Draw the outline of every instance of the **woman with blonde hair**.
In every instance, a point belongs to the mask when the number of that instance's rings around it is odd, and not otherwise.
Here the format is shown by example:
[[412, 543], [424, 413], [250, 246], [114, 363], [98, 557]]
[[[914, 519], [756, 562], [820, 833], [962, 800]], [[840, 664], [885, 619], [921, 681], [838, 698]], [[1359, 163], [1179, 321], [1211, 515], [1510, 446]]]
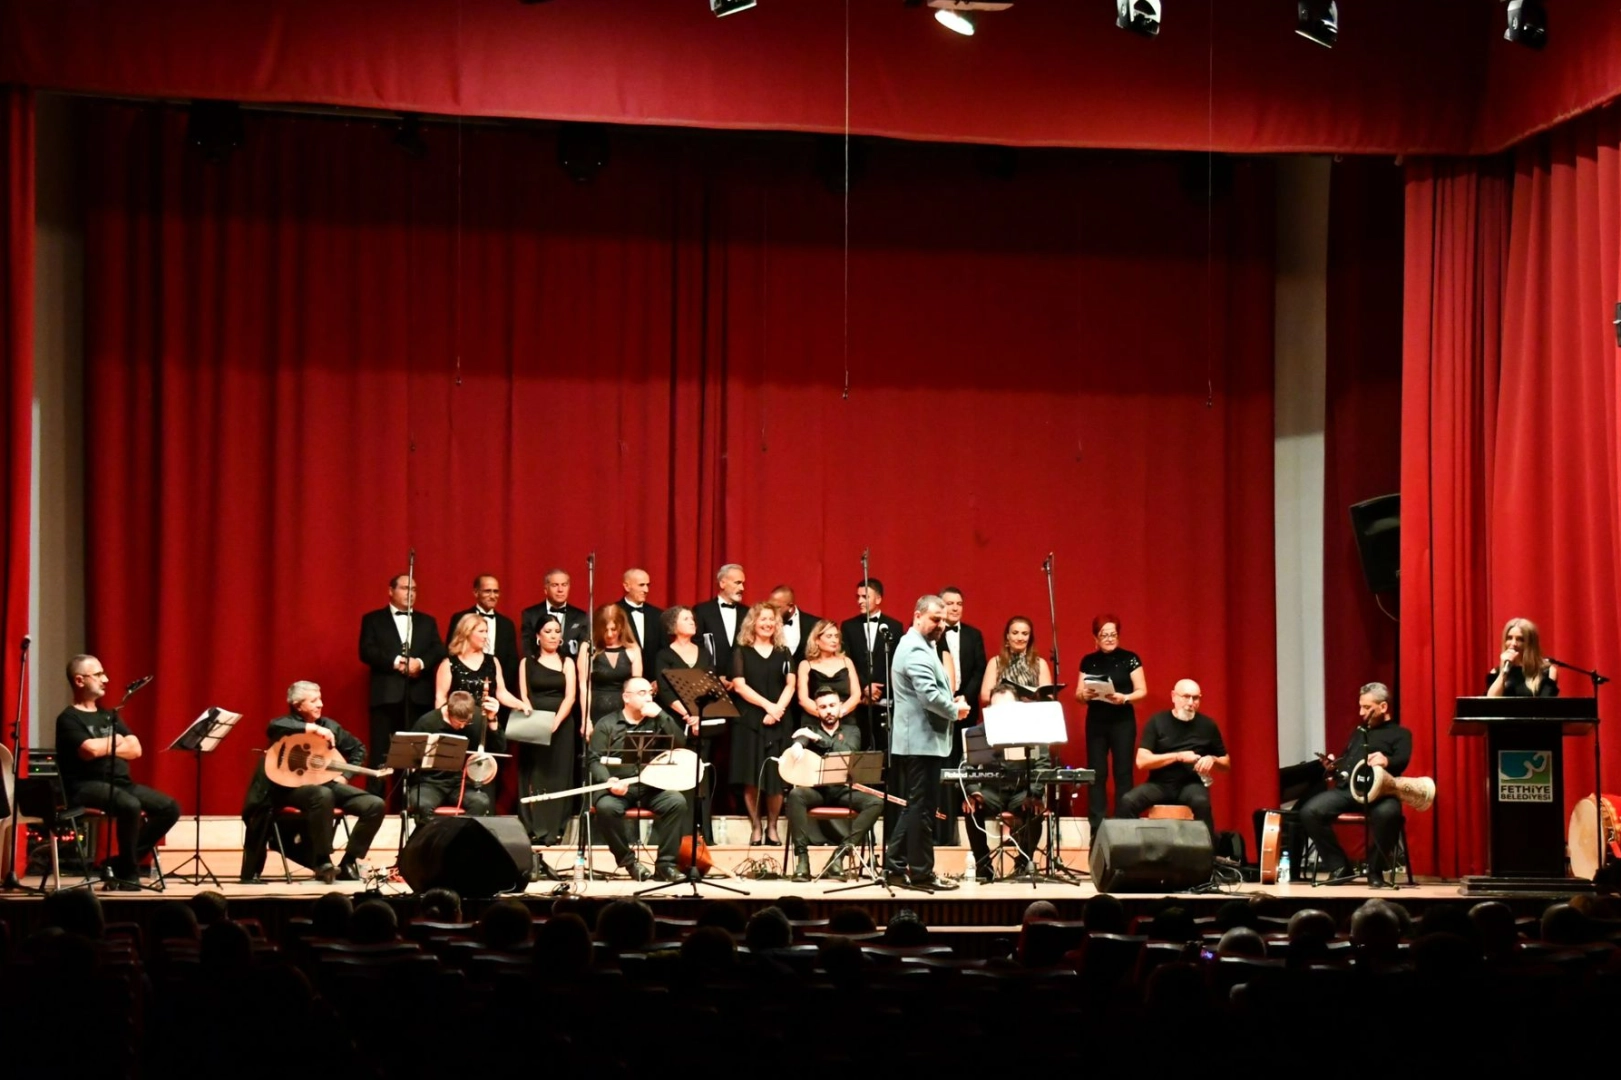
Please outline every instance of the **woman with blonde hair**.
[[815, 698], [830, 689], [841, 698], [840, 717], [849, 716], [860, 704], [860, 681], [854, 662], [843, 649], [841, 632], [837, 623], [823, 619], [815, 623], [806, 642], [804, 657], [797, 668], [798, 704], [807, 717], [816, 717]]
[[1542, 653], [1538, 628], [1529, 619], [1511, 618], [1504, 627], [1501, 640], [1501, 652], [1497, 666], [1488, 674], [1486, 697], [1556, 697], [1559, 693], [1556, 678], [1556, 669]]
[[[782, 845], [776, 830], [784, 799], [783, 785], [771, 757], [779, 757], [789, 741], [788, 711], [794, 701], [796, 682], [790, 654], [783, 641], [779, 614], [770, 603], [753, 604], [738, 627], [732, 659], [733, 694], [740, 700], [740, 716], [733, 728], [730, 767], [730, 783], [741, 785], [751, 826], [750, 844]], [[765, 794], [765, 827], [762, 833], [761, 789]]]

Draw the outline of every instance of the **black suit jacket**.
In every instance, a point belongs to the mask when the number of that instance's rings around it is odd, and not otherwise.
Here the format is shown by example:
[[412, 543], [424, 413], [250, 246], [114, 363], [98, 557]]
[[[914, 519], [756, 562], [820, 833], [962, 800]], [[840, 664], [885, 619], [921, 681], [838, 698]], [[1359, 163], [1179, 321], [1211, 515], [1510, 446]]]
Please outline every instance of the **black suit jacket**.
[[[959, 693], [966, 698], [972, 708], [969, 716], [959, 723], [965, 727], [980, 723], [979, 690], [989, 663], [981, 630], [965, 623], [960, 624], [959, 649], [960, 655], [953, 656], [959, 675]], [[942, 635], [942, 644], [947, 641], [946, 635]]]
[[890, 686], [889, 668], [894, 651], [906, 629], [898, 620], [885, 614], [880, 616], [881, 626], [889, 629], [889, 639], [887, 643], [875, 634], [875, 654], [870, 658], [871, 675], [869, 679], [869, 653], [863, 616], [857, 616], [847, 620], [840, 625], [844, 648], [853, 661], [863, 690], [873, 681], [885, 686], [886, 697]]
[[806, 612], [802, 609], [796, 609], [795, 624], [800, 630], [800, 635], [797, 647], [792, 651], [792, 659], [796, 669], [799, 662], [805, 659], [805, 649], [810, 637], [811, 630], [822, 617]]
[[[563, 640], [561, 646], [561, 653], [571, 659], [578, 655], [581, 643], [589, 642], [591, 638], [591, 626], [589, 614], [577, 606], [570, 604], [565, 606], [563, 618]], [[524, 608], [522, 612], [520, 633], [522, 654], [531, 658], [537, 656], [535, 638], [539, 626], [546, 616], [548, 604], [543, 602]], [[576, 643], [574, 649], [570, 648], [570, 642]]]
[[[495, 615], [496, 630], [493, 655], [499, 660], [507, 689], [517, 696], [521, 696], [520, 691], [515, 688], [520, 652], [517, 626], [509, 617], [497, 611]], [[447, 627], [448, 633], [452, 635], [461, 618], [474, 612], [473, 608], [455, 613], [451, 618]]]
[[359, 636], [359, 659], [370, 668], [370, 706], [397, 704], [408, 699], [413, 704], [431, 708], [434, 696], [434, 672], [447, 654], [435, 619], [419, 610], [412, 613], [411, 655], [422, 660], [424, 667], [420, 675], [410, 679], [393, 668], [394, 660], [404, 652], [398, 629], [389, 608], [369, 611], [362, 617]]
[[648, 603], [643, 605], [641, 609], [646, 630], [646, 640], [635, 631], [635, 621], [631, 617], [631, 607], [622, 596], [616, 603], [623, 610], [638, 644], [644, 653], [644, 669], [650, 661], [650, 658], [669, 643], [662, 629], [663, 610]]
[[[692, 607], [698, 634], [697, 639], [700, 643], [706, 643], [705, 634], [712, 635], [713, 649], [717, 671], [724, 675], [731, 673], [733, 642], [728, 639], [718, 597], [711, 598]], [[747, 603], [738, 603], [735, 626], [739, 631], [748, 607]]]

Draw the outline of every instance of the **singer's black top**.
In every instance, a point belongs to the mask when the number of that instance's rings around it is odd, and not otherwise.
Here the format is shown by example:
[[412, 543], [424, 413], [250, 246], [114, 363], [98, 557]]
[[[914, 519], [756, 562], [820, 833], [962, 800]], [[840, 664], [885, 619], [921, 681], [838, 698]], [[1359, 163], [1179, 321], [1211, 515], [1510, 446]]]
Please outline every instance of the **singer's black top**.
[[[57, 716], [55, 745], [58, 753], [58, 768], [65, 788], [70, 790], [76, 785], [91, 782], [106, 782], [109, 776], [107, 757], [84, 760], [77, 752], [85, 741], [107, 737], [114, 729], [120, 738], [134, 735], [127, 725], [110, 709], [84, 711], [70, 705]], [[128, 761], [121, 758], [113, 758], [110, 774], [113, 784], [126, 785], [131, 783]]]
[[1394, 776], [1402, 775], [1410, 761], [1412, 753], [1412, 735], [1392, 717], [1378, 726], [1369, 730], [1365, 739], [1361, 727], [1353, 731], [1343, 752], [1335, 763], [1336, 781], [1342, 790], [1348, 790], [1349, 772], [1372, 752], [1383, 753], [1388, 760], [1386, 770]]
[[703, 642], [695, 639], [694, 643], [698, 650], [695, 663], [689, 665], [672, 646], [666, 646], [658, 650], [653, 661], [651, 676], [657, 701], [667, 711], [674, 713], [678, 698], [661, 677], [666, 670], [703, 670], [716, 674], [715, 658]]
[[490, 679], [490, 696], [495, 694], [498, 662], [492, 655], [479, 653], [480, 663], [477, 668], [470, 667], [455, 655], [447, 656], [446, 662], [449, 666], [451, 679], [449, 692], [464, 691], [472, 695], [476, 706], [481, 706], [485, 693], [484, 679]]
[[[1215, 720], [1200, 712], [1188, 721], [1178, 720], [1170, 710], [1163, 710], [1150, 717], [1144, 727], [1140, 746], [1156, 755], [1191, 750], [1202, 756], [1222, 757], [1228, 753]], [[1150, 772], [1147, 777], [1150, 783], [1180, 786], [1199, 781], [1193, 763], [1173, 762]]]
[[[1134, 689], [1131, 673], [1142, 666], [1138, 655], [1121, 647], [1110, 651], [1097, 650], [1084, 656], [1079, 664], [1082, 677], [1102, 677], [1110, 680], [1116, 692], [1129, 695]], [[1135, 723], [1134, 703], [1117, 704], [1101, 700], [1088, 701], [1086, 718], [1088, 725], [1121, 721]]]
[[[1526, 683], [1525, 676], [1522, 668], [1517, 666], [1509, 668], [1505, 676], [1502, 697], [1559, 697], [1559, 687], [1548, 671], [1544, 671], [1536, 693], [1532, 693]], [[1488, 691], [1497, 678], [1498, 670], [1494, 668], [1486, 677], [1486, 687]]]

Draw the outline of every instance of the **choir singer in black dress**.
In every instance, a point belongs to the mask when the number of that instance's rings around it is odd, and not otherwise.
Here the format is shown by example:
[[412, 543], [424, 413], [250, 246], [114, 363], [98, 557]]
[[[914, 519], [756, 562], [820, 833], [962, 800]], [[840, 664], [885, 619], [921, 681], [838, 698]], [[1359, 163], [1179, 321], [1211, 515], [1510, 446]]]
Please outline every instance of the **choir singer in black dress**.
[[[715, 658], [704, 641], [698, 640], [696, 620], [691, 609], [684, 606], [676, 606], [664, 611], [662, 619], [662, 633], [668, 644], [658, 650], [652, 661], [651, 680], [658, 703], [667, 711], [689, 725], [692, 720], [685, 705], [661, 677], [668, 670], [702, 670], [718, 675]], [[713, 843], [712, 802], [707, 796], [702, 803], [702, 814], [698, 825], [706, 843]], [[706, 797], [714, 782], [707, 771], [704, 780]], [[702, 753], [706, 761], [713, 760], [706, 748]]]
[[[1090, 835], [1096, 838], [1103, 819], [1107, 816], [1107, 780], [1112, 774], [1116, 803], [1132, 785], [1134, 748], [1137, 736], [1134, 702], [1147, 696], [1146, 677], [1138, 654], [1120, 647], [1120, 620], [1114, 614], [1098, 614], [1091, 623], [1097, 648], [1080, 661], [1081, 681], [1075, 699], [1086, 705], [1087, 766], [1097, 776], [1089, 788], [1089, 809]], [[1087, 679], [1108, 681], [1112, 688], [1107, 691], [1087, 685]]]
[[[733, 692], [741, 713], [733, 728], [730, 781], [742, 787], [751, 827], [751, 845], [767, 844], [781, 846], [776, 827], [783, 803], [783, 787], [774, 760], [787, 745], [796, 685], [789, 652], [782, 642], [777, 610], [767, 602], [751, 606], [740, 627], [732, 665]], [[762, 834], [762, 794], [766, 824]]]
[[1512, 618], [1504, 627], [1498, 664], [1487, 676], [1486, 696], [1525, 697], [1558, 697], [1557, 670], [1542, 654], [1539, 633], [1535, 623], [1523, 618]]
[[[572, 787], [577, 773], [579, 747], [584, 731], [584, 719], [577, 720], [577, 666], [563, 654], [564, 633], [561, 619], [553, 614], [541, 617], [532, 654], [520, 660], [518, 680], [526, 712], [538, 710], [554, 713], [550, 745], [519, 744], [518, 757], [521, 797]], [[554, 844], [561, 841], [566, 821], [573, 815], [570, 800], [560, 799], [520, 805], [520, 815], [535, 843]]]

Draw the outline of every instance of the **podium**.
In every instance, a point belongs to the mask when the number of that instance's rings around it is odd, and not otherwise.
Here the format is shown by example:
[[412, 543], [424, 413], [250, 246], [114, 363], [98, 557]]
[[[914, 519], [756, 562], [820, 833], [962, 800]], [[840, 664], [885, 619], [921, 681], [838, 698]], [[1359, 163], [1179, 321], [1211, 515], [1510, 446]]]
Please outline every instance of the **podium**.
[[1515, 891], [1570, 891], [1592, 888], [1592, 883], [1568, 876], [1565, 839], [1566, 811], [1562, 754], [1564, 736], [1591, 735], [1594, 743], [1595, 777], [1599, 775], [1597, 700], [1591, 697], [1551, 698], [1458, 697], [1450, 732], [1452, 736], [1485, 737], [1487, 753], [1487, 797], [1490, 845], [1487, 875], [1464, 878], [1464, 893]]

